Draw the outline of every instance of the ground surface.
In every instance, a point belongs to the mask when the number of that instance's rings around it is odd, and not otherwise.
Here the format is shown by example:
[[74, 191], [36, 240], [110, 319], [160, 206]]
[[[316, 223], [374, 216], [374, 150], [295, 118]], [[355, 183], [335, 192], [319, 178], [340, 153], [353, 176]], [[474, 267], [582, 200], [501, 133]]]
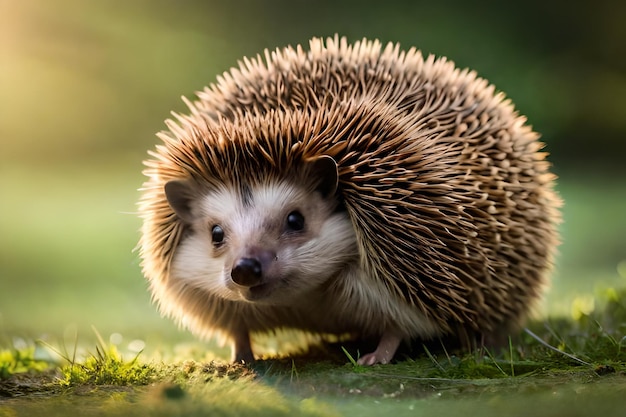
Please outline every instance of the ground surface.
[[[485, 416], [562, 416], [622, 416], [626, 407], [626, 337], [615, 337], [626, 332], [626, 305], [621, 297], [608, 303], [603, 315], [585, 316], [576, 321], [533, 323], [540, 341], [525, 333], [502, 352], [478, 351], [462, 354], [424, 346], [406, 349], [394, 364], [365, 367], [355, 365], [358, 349], [351, 343], [329, 344], [289, 358], [272, 358], [258, 361], [251, 366], [229, 365], [223, 360], [157, 360], [120, 352], [116, 346], [100, 339], [93, 352], [83, 357], [70, 356], [48, 345], [18, 350], [5, 350], [0, 361], [0, 416], [60, 416], [79, 409], [84, 416], [259, 415], [302, 415], [306, 416], [455, 415], [462, 413]], [[598, 319], [607, 319], [607, 312], [623, 321], [617, 327], [603, 328]], [[199, 349], [186, 346], [184, 356], [198, 355]]]

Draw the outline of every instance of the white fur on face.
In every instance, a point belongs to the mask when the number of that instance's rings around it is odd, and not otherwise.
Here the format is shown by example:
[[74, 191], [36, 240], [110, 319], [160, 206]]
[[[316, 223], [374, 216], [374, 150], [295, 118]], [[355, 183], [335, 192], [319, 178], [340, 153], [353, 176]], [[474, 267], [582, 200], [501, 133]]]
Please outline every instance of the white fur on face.
[[192, 226], [194, 232], [184, 239], [176, 250], [176, 254], [173, 258], [171, 276], [174, 280], [183, 281], [188, 285], [225, 298], [232, 298], [230, 292], [226, 290], [224, 281], [225, 255], [216, 252], [212, 241], [211, 232], [214, 225], [221, 223], [221, 219], [239, 213], [241, 205], [239, 197], [228, 189], [222, 189], [201, 198], [192, 206], [192, 213], [195, 220]]
[[223, 281], [224, 271], [224, 261], [223, 257], [212, 257], [213, 247], [210, 234], [205, 234], [195, 233], [184, 239], [177, 249], [173, 259], [171, 277], [173, 280], [185, 281], [187, 285], [194, 287], [225, 298], [230, 298]]
[[[356, 239], [352, 225], [345, 212], [334, 212], [335, 202], [323, 199], [319, 194], [282, 182], [251, 188], [246, 204], [236, 190], [220, 189], [202, 197], [193, 205], [192, 210], [195, 219], [192, 228], [192, 233], [179, 245], [173, 260], [171, 277], [210, 294], [233, 300], [243, 300], [242, 289], [231, 281], [230, 272], [237, 259], [248, 256], [254, 250], [270, 251], [276, 257], [264, 271], [264, 279], [271, 283], [271, 289], [258, 302], [277, 304], [295, 302], [309, 291], [316, 290], [330, 278], [336, 276], [351, 262], [357, 262], [358, 257]], [[301, 212], [305, 219], [305, 230], [298, 232], [285, 230], [287, 216], [294, 211]], [[224, 243], [220, 246], [213, 245], [211, 231], [216, 224], [224, 230]]]

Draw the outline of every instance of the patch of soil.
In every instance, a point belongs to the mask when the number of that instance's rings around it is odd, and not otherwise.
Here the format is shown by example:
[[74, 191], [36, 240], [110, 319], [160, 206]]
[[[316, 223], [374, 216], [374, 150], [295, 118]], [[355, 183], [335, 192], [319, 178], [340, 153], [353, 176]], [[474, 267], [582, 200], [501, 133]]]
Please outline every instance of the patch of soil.
[[0, 403], [7, 401], [9, 399], [21, 397], [32, 397], [49, 396], [60, 392], [61, 388], [56, 380], [61, 376], [58, 370], [47, 370], [49, 371], [20, 373], [12, 375], [8, 378], [4, 379], [0, 379]]

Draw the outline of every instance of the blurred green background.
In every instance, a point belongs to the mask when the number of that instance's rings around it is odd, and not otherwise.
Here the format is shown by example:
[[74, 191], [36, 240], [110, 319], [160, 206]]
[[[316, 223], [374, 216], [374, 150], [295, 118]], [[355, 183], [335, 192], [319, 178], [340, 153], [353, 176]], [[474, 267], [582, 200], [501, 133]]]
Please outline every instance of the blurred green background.
[[185, 111], [180, 95], [189, 97], [245, 56], [288, 44], [306, 43], [311, 36], [345, 35], [352, 41], [365, 37], [400, 42], [403, 47], [418, 46], [423, 52], [447, 56], [462, 67], [471, 67], [506, 93], [544, 139], [560, 179], [558, 188], [565, 200], [562, 248], [552, 286], [540, 313], [569, 316], [573, 305], [589, 310], [592, 297], [607, 288], [626, 286], [626, 24], [626, 2], [599, 0], [582, 4], [530, 0], [523, 2], [479, 1], [280, 1], [46, 0], [2, 1], [0, 8], [0, 344], [4, 338], [61, 335], [71, 328], [87, 335], [92, 324], [105, 335], [118, 331], [128, 338], [191, 338], [160, 317], [150, 300], [134, 248], [139, 236], [140, 221], [135, 214], [143, 160], [158, 139], [154, 136], [171, 110]]

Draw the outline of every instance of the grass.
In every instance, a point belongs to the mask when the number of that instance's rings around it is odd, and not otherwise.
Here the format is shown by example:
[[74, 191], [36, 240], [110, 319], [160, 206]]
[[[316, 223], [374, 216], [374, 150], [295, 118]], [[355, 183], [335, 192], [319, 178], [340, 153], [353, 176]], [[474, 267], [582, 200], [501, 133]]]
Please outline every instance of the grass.
[[[0, 369], [4, 369], [0, 383], [0, 401], [0, 415], [64, 415], [70, 408], [84, 407], [83, 415], [123, 416], [216, 415], [306, 416], [379, 415], [386, 413], [405, 415], [440, 413], [453, 414], [468, 410], [487, 415], [526, 415], [528, 403], [532, 401], [533, 415], [590, 415], [596, 410], [609, 416], [618, 415], [626, 405], [626, 291], [615, 292], [608, 298], [596, 300], [603, 308], [578, 318], [534, 323], [504, 350], [494, 352], [483, 349], [469, 353], [449, 352], [442, 348], [415, 347], [393, 364], [368, 367], [357, 365], [357, 351], [349, 344], [328, 345], [292, 358], [271, 358], [257, 362], [250, 368], [218, 361], [183, 360], [164, 362], [137, 355], [124, 359], [115, 345], [105, 343], [98, 333], [95, 352], [78, 361], [75, 349], [71, 356], [51, 347], [60, 359], [57, 364], [36, 359], [34, 347], [4, 350], [1, 356]], [[20, 381], [28, 380], [28, 389], [19, 391]]]

